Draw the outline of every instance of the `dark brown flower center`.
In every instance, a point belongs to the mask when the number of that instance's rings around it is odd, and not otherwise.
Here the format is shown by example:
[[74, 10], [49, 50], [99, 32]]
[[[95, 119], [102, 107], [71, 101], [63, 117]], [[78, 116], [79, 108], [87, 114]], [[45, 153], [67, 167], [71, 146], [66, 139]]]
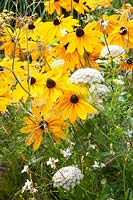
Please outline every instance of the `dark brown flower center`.
[[33, 24], [29, 24], [28, 27], [29, 30], [31, 30], [35, 29], [35, 25]]
[[60, 0], [54, 0], [54, 2], [58, 2]]
[[121, 27], [119, 32], [121, 35], [125, 35], [127, 33], [127, 29], [125, 27]]
[[48, 125], [49, 124], [45, 121], [41, 121], [39, 124], [39, 128], [42, 130], [46, 130]]
[[77, 95], [72, 95], [70, 99], [70, 102], [76, 104], [79, 100], [79, 99]]
[[70, 43], [68, 43], [64, 45], [64, 47], [67, 51], [67, 48], [69, 44]]
[[73, 0], [74, 2], [79, 3], [79, 0]]
[[56, 82], [53, 80], [49, 78], [48, 78], [46, 82], [46, 85], [48, 88], [52, 88], [56, 86]]
[[77, 28], [76, 31], [76, 36], [78, 37], [82, 37], [84, 34], [84, 30], [81, 28]]
[[22, 66], [20, 66], [21, 69], [25, 69], [24, 68], [23, 64]]
[[36, 79], [33, 77], [29, 77], [28, 80], [29, 84], [32, 85], [36, 82]]
[[0, 66], [0, 71], [4, 71], [4, 67], [2, 66]]
[[55, 25], [59, 25], [60, 23], [59, 19], [57, 18], [56, 17], [53, 21], [54, 26]]
[[126, 64], [133, 64], [133, 62], [131, 58], [130, 58], [129, 59], [128, 58], [126, 62], [128, 63]]

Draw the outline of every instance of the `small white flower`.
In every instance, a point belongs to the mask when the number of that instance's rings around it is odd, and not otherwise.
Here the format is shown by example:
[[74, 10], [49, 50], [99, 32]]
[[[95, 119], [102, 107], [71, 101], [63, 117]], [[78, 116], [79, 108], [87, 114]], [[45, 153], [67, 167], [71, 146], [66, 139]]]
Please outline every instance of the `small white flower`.
[[102, 20], [101, 19], [100, 24], [105, 31], [108, 25], [108, 20]]
[[59, 160], [52, 157], [53, 158], [50, 157], [48, 161], [47, 160], [46, 164], [51, 166], [51, 168], [56, 169], [56, 164]]
[[96, 161], [94, 161], [94, 165], [91, 166], [95, 169], [100, 168], [106, 167], [105, 166], [105, 164], [104, 163], [100, 163]]
[[86, 152], [85, 156], [88, 156], [89, 154], [89, 152]]
[[32, 182], [27, 179], [24, 186], [22, 188], [22, 193], [26, 190], [31, 190], [32, 188]]
[[63, 38], [67, 33], [66, 29], [62, 29], [61, 32]]
[[94, 165], [91, 166], [95, 169], [98, 168], [100, 168], [99, 162], [95, 161], [94, 160]]
[[72, 155], [70, 148], [69, 147], [65, 150], [61, 150], [61, 152], [63, 155], [63, 157], [68, 158]]
[[96, 149], [96, 145], [94, 144], [90, 144], [90, 148], [95, 149]]
[[105, 167], [105, 165], [106, 164], [102, 163], [100, 165], [101, 168]]
[[102, 83], [100, 82], [104, 81], [104, 79], [100, 71], [97, 70], [92, 68], [81, 68], [83, 69], [79, 69], [74, 72], [71, 76], [69, 80], [71, 81], [69, 82], [76, 83], [86, 83], [90, 84], [95, 83]]
[[125, 54], [125, 50], [120, 46], [116, 45], [107, 45], [109, 46], [105, 46], [102, 50], [100, 56], [101, 57], [105, 58], [114, 57], [121, 56], [119, 55]]
[[32, 182], [27, 179], [25, 183], [25, 186], [28, 188], [26, 189], [31, 189], [32, 183]]
[[29, 166], [28, 165], [24, 165], [24, 167], [22, 171], [20, 172], [22, 173], [27, 172], [28, 174]]
[[33, 193], [35, 193], [39, 191], [35, 188], [33, 188], [32, 192], [33, 190]]
[[80, 170], [77, 166], [66, 166], [68, 167], [64, 167], [57, 171], [54, 175], [52, 179], [53, 181], [53, 186], [56, 187], [60, 187], [60, 186], [64, 188], [64, 189], [68, 191], [69, 190], [72, 188], [74, 188], [78, 183], [79, 185], [80, 181], [83, 177], [83, 175]]

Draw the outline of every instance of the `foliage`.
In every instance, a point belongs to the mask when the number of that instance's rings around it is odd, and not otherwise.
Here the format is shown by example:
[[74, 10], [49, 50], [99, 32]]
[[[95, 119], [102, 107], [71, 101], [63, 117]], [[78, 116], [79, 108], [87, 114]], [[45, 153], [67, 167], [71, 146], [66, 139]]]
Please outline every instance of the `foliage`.
[[[120, 1], [113, 1], [109, 6], [103, 5], [102, 9], [95, 6], [91, 8], [88, 16], [87, 5], [83, 1], [78, 8], [73, 4], [74, 9], [69, 11], [66, 3], [62, 4], [62, 11], [64, 15], [58, 16], [55, 10], [51, 15], [49, 10], [45, 11], [44, 6], [44, 1], [18, 1], [14, 2], [5, 0], [0, 2], [1, 13], [0, 18], [1, 27], [0, 54], [0, 128], [0, 200], [38, 200], [70, 200], [74, 199], [79, 200], [133, 200], [133, 158], [133, 78], [132, 25], [133, 7]], [[54, 187], [53, 181], [53, 177], [56, 172], [67, 166], [74, 166], [79, 170], [70, 172], [65, 183], [63, 178], [59, 180], [60, 187]], [[106, 27], [102, 24], [100, 28], [98, 22], [102, 19], [105, 23], [107, 19], [111, 24], [111, 30]], [[126, 24], [119, 32], [115, 31], [119, 27], [121, 22]], [[80, 14], [80, 6], [84, 8]], [[71, 186], [65, 190], [66, 185]], [[57, 7], [56, 11], [60, 13]], [[127, 41], [127, 35], [130, 36]], [[113, 15], [113, 19], [109, 18]]]

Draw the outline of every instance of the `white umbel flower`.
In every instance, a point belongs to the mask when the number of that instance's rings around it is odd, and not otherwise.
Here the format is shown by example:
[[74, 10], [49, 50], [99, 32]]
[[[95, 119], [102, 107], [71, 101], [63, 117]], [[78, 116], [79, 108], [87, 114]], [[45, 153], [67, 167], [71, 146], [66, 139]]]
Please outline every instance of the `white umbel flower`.
[[125, 50], [120, 46], [116, 45], [107, 45], [109, 46], [105, 46], [102, 50], [100, 56], [101, 57], [105, 58], [114, 57], [121, 56], [119, 55], [125, 54]]
[[97, 70], [92, 68], [81, 68], [83, 69], [79, 69], [74, 72], [71, 76], [69, 80], [71, 81], [69, 82], [76, 83], [86, 83], [90, 84], [95, 83], [102, 83], [100, 82], [104, 81], [104, 79], [100, 71]]
[[83, 174], [82, 174], [80, 169], [78, 167], [74, 166], [66, 166], [68, 167], [64, 167], [57, 171], [54, 175], [52, 179], [53, 181], [53, 186], [56, 187], [60, 187], [60, 186], [64, 188], [64, 189], [68, 191], [72, 188], [73, 188], [78, 184], [79, 184], [81, 179], [83, 178]]
[[89, 89], [90, 93], [94, 96], [94, 95], [97, 96], [103, 96], [110, 92], [110, 91], [106, 85], [102, 84], [93, 84]]

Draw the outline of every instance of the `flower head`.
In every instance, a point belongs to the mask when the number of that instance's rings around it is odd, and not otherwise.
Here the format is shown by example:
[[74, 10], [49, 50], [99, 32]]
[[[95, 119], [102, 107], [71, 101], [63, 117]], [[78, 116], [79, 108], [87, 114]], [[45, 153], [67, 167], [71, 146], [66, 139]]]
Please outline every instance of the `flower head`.
[[81, 183], [80, 182], [81, 179], [82, 181], [83, 175], [80, 170], [77, 166], [66, 166], [68, 167], [64, 167], [62, 168], [54, 174], [53, 179], [52, 177], [54, 187], [58, 187], [60, 186], [64, 188], [64, 189], [68, 191], [72, 188], [74, 188], [77, 184]]
[[73, 53], [77, 48], [78, 53], [81, 55], [83, 55], [85, 50], [87, 52], [92, 52], [94, 47], [100, 43], [100, 38], [102, 35], [99, 31], [93, 30], [92, 31], [92, 27], [89, 24], [85, 26], [87, 27], [83, 27], [85, 28], [80, 27], [76, 28], [76, 30], [72, 32], [67, 34], [61, 39], [63, 44], [65, 45], [68, 44], [67, 50], [66, 53]]
[[104, 58], [112, 57], [116, 57], [121, 55], [124, 54], [125, 54], [125, 50], [120, 46], [116, 45], [107, 45], [109, 46], [105, 46], [102, 50], [100, 56]]
[[109, 45], [116, 44], [114, 45], [118, 45], [122, 47], [126, 48], [130, 47], [131, 49], [133, 46], [133, 20], [131, 20], [125, 24], [121, 24], [114, 29], [109, 35], [108, 39], [107, 40]]
[[86, 83], [90, 84], [95, 83], [99, 83], [103, 81], [104, 81], [104, 79], [101, 73], [101, 72], [98, 71], [98, 70], [91, 68], [84, 68], [86, 69], [82, 68], [84, 69], [79, 69], [74, 72], [71, 76], [70, 78], [70, 82], [75, 83]]
[[24, 121], [27, 125], [19, 130], [23, 133], [27, 133], [29, 134], [26, 140], [26, 144], [27, 146], [32, 144], [33, 142], [33, 147], [34, 151], [38, 149], [42, 141], [43, 137], [42, 138], [43, 133], [47, 134], [49, 130], [50, 131], [54, 140], [58, 143], [60, 143], [60, 139], [66, 139], [66, 136], [62, 129], [65, 124], [58, 115], [57, 117], [56, 115], [51, 113], [49, 116], [45, 116], [45, 120], [40, 114], [39, 108], [38, 108], [35, 106], [33, 106], [32, 109], [32, 116], [26, 117], [24, 117]]
[[61, 111], [59, 112], [62, 112], [62, 117], [63, 115], [64, 120], [69, 119], [71, 123], [74, 123], [77, 119], [78, 117], [84, 120], [86, 119], [88, 113], [95, 113], [96, 111], [96, 109], [92, 106], [91, 106], [87, 100], [85, 100], [79, 95], [73, 92], [65, 92], [59, 99], [59, 103], [57, 105], [57, 109]]

